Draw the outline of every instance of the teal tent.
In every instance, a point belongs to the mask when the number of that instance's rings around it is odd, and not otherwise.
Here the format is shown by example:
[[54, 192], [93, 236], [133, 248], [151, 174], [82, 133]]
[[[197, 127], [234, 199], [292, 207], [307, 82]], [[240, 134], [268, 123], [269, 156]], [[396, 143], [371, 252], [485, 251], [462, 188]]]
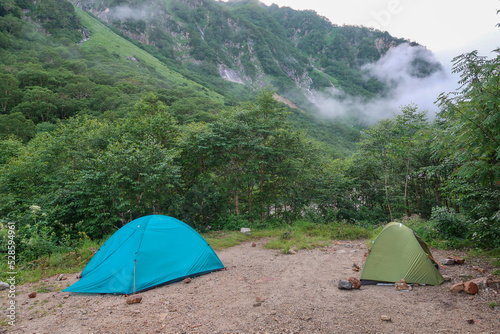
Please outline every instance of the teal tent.
[[188, 225], [174, 218], [160, 215], [150, 215], [133, 220], [118, 230], [109, 238], [88, 263], [81, 274], [81, 279], [63, 291], [86, 293], [105, 293], [130, 294], [157, 286], [208, 273], [225, 268], [216, 254], [204, 238]]

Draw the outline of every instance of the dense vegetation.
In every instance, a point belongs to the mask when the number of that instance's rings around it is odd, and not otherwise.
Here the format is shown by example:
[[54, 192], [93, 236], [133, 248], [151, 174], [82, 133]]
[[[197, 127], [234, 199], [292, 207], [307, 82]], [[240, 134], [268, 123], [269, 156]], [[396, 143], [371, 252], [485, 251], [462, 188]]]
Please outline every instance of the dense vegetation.
[[[388, 221], [417, 215], [431, 221], [426, 236], [484, 248], [500, 247], [500, 141], [499, 82], [500, 58], [486, 59], [473, 52], [455, 58], [455, 70], [463, 76], [460, 93], [439, 96], [440, 114], [431, 124], [415, 104], [404, 106], [398, 115], [360, 132], [351, 126], [312, 119], [311, 115], [285, 106], [273, 97], [280, 83], [255, 95], [249, 90], [202, 74], [210, 70], [209, 62], [190, 73], [193, 63], [183, 64], [168, 56], [168, 37], [163, 46], [140, 45], [116, 29], [71, 6], [64, 0], [49, 0], [33, 3], [20, 0], [0, 0], [0, 216], [3, 223], [2, 246], [6, 247], [8, 221], [16, 224], [17, 250], [24, 261], [30, 261], [64, 247], [71, 247], [86, 238], [100, 239], [136, 217], [155, 213], [175, 216], [201, 231], [237, 229], [243, 227], [261, 228], [292, 225], [299, 220], [314, 224], [338, 223], [371, 226]], [[317, 73], [318, 77], [332, 79], [374, 94], [385, 88], [374, 82], [356, 85], [357, 67], [378, 57], [367, 41], [370, 34], [380, 33], [360, 28], [337, 27], [331, 35], [309, 35], [300, 40], [299, 50], [310, 57], [326, 42], [332, 53], [321, 52], [325, 70]], [[252, 18], [255, 35], [271, 38], [258, 23], [271, 17], [277, 26], [276, 35], [285, 41], [298, 31], [283, 22], [332, 25], [311, 12], [300, 15], [290, 9], [270, 7], [270, 14], [254, 1], [229, 3], [225, 14], [235, 19]], [[350, 60], [345, 48], [337, 45], [348, 38], [360, 41], [362, 56]], [[188, 2], [172, 1], [176, 14], [187, 22], [198, 12], [184, 10]], [[263, 67], [276, 78], [288, 80], [270, 59]], [[92, 39], [78, 45], [86, 28], [92, 31]], [[196, 54], [199, 46], [192, 46], [193, 57], [209, 57], [209, 51]], [[140, 33], [143, 28], [132, 21], [126, 26]], [[200, 42], [204, 46], [210, 32], [207, 27]], [[257, 51], [260, 63], [266, 58], [266, 50]], [[296, 19], [279, 22], [288, 15], [299, 15]], [[269, 55], [276, 59], [280, 53], [275, 49]], [[265, 46], [278, 42], [270, 39]]]

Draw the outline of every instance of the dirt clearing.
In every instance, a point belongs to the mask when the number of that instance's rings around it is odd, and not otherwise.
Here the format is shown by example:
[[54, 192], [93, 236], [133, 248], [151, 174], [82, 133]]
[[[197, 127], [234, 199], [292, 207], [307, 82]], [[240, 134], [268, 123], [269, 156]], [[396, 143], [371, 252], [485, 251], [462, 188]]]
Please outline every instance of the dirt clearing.
[[[76, 281], [76, 274], [69, 275], [67, 280], [57, 282], [55, 276], [36, 283], [17, 286], [15, 327], [4, 325], [0, 330], [15, 333], [132, 333], [315, 333], [500, 333], [500, 309], [494, 305], [500, 304], [499, 292], [491, 288], [481, 289], [477, 295], [454, 294], [449, 291], [450, 285], [464, 280], [491, 275], [492, 268], [479, 260], [467, 259], [464, 264], [448, 266], [439, 270], [453, 279], [438, 286], [415, 286], [412, 291], [396, 291], [393, 286], [363, 286], [358, 290], [338, 290], [338, 282], [353, 277], [360, 278], [360, 272], [353, 271], [353, 264], [360, 265], [367, 250], [366, 241], [340, 241], [325, 249], [302, 250], [286, 255], [276, 250], [263, 249], [264, 241], [252, 241], [256, 243], [254, 248], [251, 241], [216, 253], [228, 269], [195, 278], [189, 283], [180, 282], [150, 290], [142, 293], [142, 302], [138, 304], [126, 304], [124, 295], [91, 295], [56, 292]], [[433, 250], [433, 257], [440, 261], [451, 255], [464, 256], [460, 252]], [[6, 291], [0, 292], [3, 313], [7, 316], [8, 299]], [[35, 298], [29, 298], [28, 293], [39, 290]], [[390, 321], [381, 320], [383, 315], [389, 317]]]

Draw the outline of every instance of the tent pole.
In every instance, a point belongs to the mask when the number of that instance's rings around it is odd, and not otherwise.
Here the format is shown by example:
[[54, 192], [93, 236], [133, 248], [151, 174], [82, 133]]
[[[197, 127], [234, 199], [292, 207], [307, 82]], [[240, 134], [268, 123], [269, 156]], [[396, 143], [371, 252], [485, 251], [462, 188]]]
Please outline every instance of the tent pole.
[[135, 296], [136, 292], [136, 260], [134, 260], [134, 271], [133, 286], [133, 293]]

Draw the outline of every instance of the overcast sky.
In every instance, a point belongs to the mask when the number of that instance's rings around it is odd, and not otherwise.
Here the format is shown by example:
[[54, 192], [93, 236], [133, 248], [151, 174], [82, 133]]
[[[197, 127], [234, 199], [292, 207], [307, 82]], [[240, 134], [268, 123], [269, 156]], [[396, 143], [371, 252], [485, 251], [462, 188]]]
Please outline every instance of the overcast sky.
[[332, 23], [339, 25], [361, 25], [387, 31], [394, 37], [405, 38], [423, 45], [435, 53], [438, 58], [445, 66], [453, 57], [465, 52], [469, 52], [477, 49], [482, 56], [494, 57], [492, 50], [500, 47], [500, 28], [495, 25], [500, 22], [500, 14], [496, 14], [500, 7], [500, 0], [482, 0], [468, 1], [446, 0], [350, 0], [346, 1], [334, 0], [329, 1], [321, 0], [259, 0], [267, 5], [276, 4], [281, 7], [286, 6], [298, 10], [310, 9], [316, 11], [319, 15], [327, 17]]

